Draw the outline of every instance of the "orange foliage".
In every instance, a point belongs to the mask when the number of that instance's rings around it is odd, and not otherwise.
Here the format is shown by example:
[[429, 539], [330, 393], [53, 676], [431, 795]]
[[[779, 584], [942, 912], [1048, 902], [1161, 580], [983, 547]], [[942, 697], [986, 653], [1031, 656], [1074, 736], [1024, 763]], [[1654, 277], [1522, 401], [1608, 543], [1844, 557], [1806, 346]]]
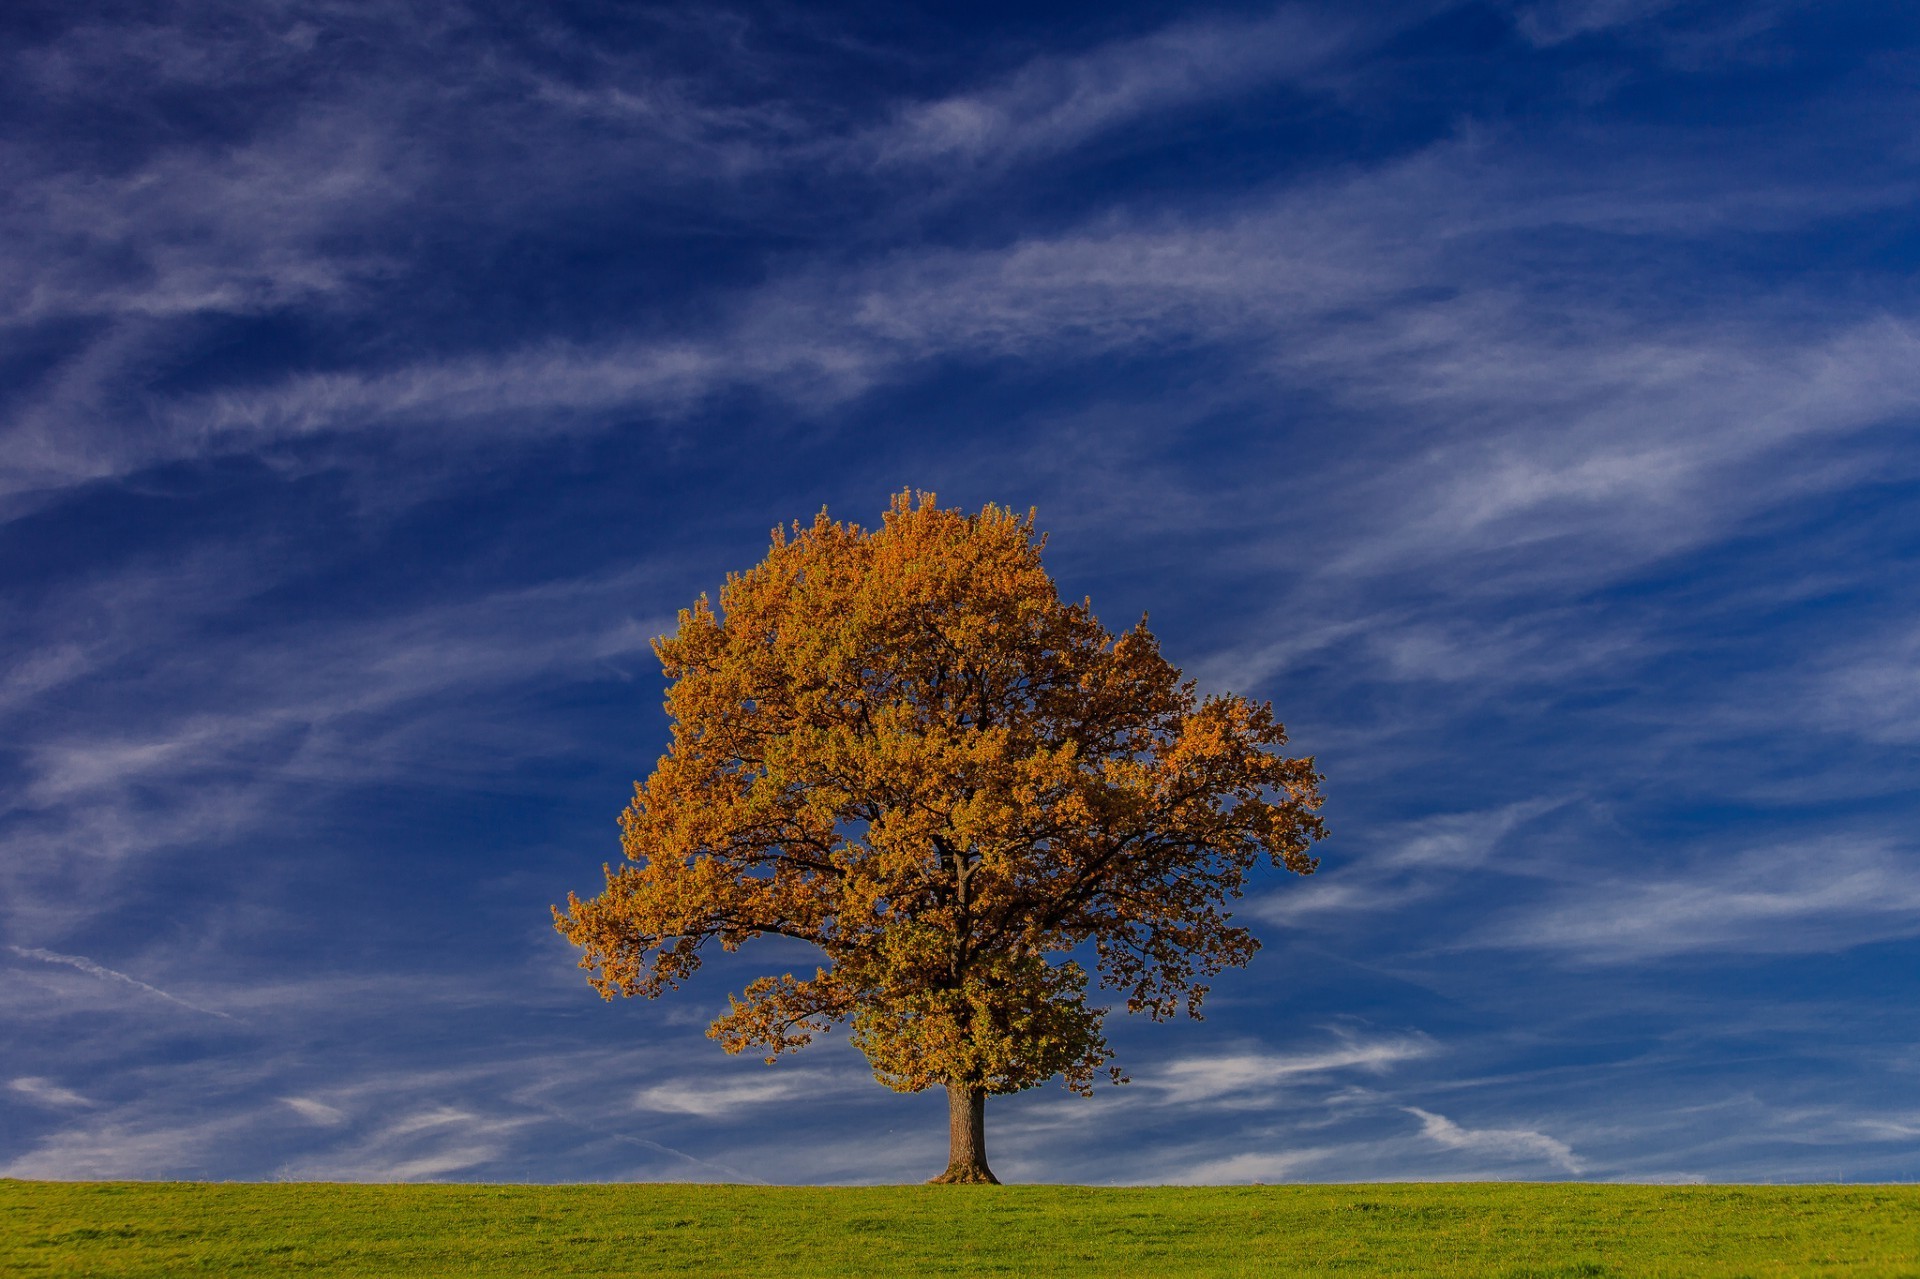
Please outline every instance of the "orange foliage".
[[883, 1083], [906, 1092], [952, 1083], [986, 1094], [1026, 1089], [1057, 1075], [1084, 1094], [1109, 1057], [1081, 955], [1135, 1012], [1197, 1015], [1210, 975], [1247, 962], [1259, 944], [1226, 913], [1259, 858], [1310, 874], [1309, 844], [1322, 835], [1314, 761], [1278, 754], [1286, 739], [1269, 706], [1232, 695], [1201, 697], [1162, 656], [1144, 622], [1116, 638], [1100, 627], [1087, 603], [1063, 603], [1044, 567], [1033, 520], [990, 505], [974, 516], [900, 494], [876, 531], [818, 516], [810, 528], [776, 529], [767, 559], [724, 584], [718, 613], [703, 596], [655, 646], [668, 678], [672, 744], [622, 817], [625, 865], [607, 869], [604, 893], [553, 913], [600, 993], [656, 997], [696, 971], [708, 942], [732, 951], [761, 933], [805, 940], [824, 954], [814, 973], [758, 978], [708, 1030], [730, 1053], [755, 1048], [773, 1058], [844, 1022]]

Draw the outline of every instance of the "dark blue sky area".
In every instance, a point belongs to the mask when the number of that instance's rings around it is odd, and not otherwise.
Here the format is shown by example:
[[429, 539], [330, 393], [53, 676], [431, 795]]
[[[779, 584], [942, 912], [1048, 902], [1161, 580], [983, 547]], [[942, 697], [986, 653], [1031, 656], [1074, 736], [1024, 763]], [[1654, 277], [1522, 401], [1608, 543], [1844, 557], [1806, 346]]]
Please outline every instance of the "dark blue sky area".
[[1207, 686], [1267, 697], [1329, 778], [1322, 873], [1262, 878], [1243, 906], [1267, 949], [1218, 985], [1204, 1024], [1111, 1026], [1134, 1083], [1085, 1101], [1053, 1088], [992, 1103], [989, 1147], [1006, 1179], [1131, 1182], [1462, 1177], [1908, 1181], [1919, 1174], [1920, 766], [1920, 16], [1911, 5], [1635, 1], [1271, 6], [283, 4], [8, 5], [0, 28], [0, 1176], [917, 1181], [944, 1163], [944, 1100], [887, 1093], [840, 1041], [770, 1067], [726, 1057], [701, 1033], [730, 988], [807, 955], [773, 944], [714, 965], [676, 1000], [602, 1005], [546, 915], [618, 853], [614, 817], [666, 742], [651, 636], [763, 551], [770, 526], [820, 510], [870, 523], [902, 487], [1038, 510], [1061, 589], [1122, 627], [1147, 610], [1168, 654]]

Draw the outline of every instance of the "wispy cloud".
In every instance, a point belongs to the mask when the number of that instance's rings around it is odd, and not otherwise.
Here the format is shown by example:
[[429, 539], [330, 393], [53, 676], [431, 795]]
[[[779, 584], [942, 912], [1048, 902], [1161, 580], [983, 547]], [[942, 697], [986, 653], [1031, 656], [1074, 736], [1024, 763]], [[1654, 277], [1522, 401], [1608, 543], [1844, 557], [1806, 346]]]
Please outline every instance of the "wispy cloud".
[[1522, 4], [1515, 7], [1516, 28], [1528, 39], [1542, 46], [1557, 44], [1586, 35], [1644, 21], [1674, 9], [1681, 0], [1544, 0], [1544, 2]]
[[[1359, 174], [1309, 177], [1225, 214], [1113, 218], [991, 249], [894, 252], [853, 268], [794, 266], [733, 301], [729, 320], [664, 339], [639, 334], [590, 345], [571, 340], [264, 379], [137, 405], [144, 430], [74, 434], [72, 421], [133, 412], [121, 366], [150, 359], [146, 329], [123, 327], [17, 413], [3, 486], [20, 492], [107, 476], [175, 458], [270, 448], [289, 439], [334, 432], [393, 431], [463, 444], [604, 427], [634, 413], [670, 418], [728, 388], [759, 388], [806, 408], [840, 404], [946, 358], [1083, 358], [1183, 344], [1253, 345], [1246, 376], [1372, 398], [1385, 395], [1440, 421], [1491, 413], [1504, 424], [1575, 413], [1569, 448], [1484, 440], [1442, 505], [1407, 520], [1399, 534], [1420, 540], [1436, 525], [1510, 537], [1522, 517], [1653, 504], [1684, 511], [1698, 472], [1768, 449], [1789, 435], [1872, 417], [1913, 402], [1913, 339], [1898, 324], [1835, 326], [1825, 341], [1711, 327], [1650, 332], [1609, 322], [1607, 267], [1570, 256], [1537, 284], [1570, 274], [1599, 285], [1579, 315], [1543, 315], [1503, 264], [1513, 239], [1555, 230], [1686, 238], [1714, 228], [1790, 226], [1911, 198], [1910, 184], [1795, 180], [1717, 151], [1663, 168], [1640, 153], [1573, 166], [1497, 138], [1465, 137]], [[1245, 31], [1218, 23], [1190, 25], [1116, 47], [1113, 93], [1068, 88], [1054, 118], [1010, 89], [929, 111], [988, 122], [928, 138], [1055, 137], [1065, 147], [1122, 103], [1153, 100], [1148, 84], [1220, 87], [1189, 72], [1216, 45], [1252, 62], [1313, 41], [1298, 33], [1325, 21], [1286, 11]], [[225, 199], [247, 226], [286, 228], [289, 220]], [[290, 188], [306, 225], [325, 226], [325, 203]], [[1602, 449], [1577, 447], [1590, 433], [1636, 423]], [[303, 143], [274, 150], [308, 173], [314, 148]], [[183, 172], [177, 181], [199, 209], [208, 180]], [[360, 218], [370, 214], [347, 182], [338, 198]], [[1055, 69], [1035, 68], [1031, 83], [1056, 85]], [[1399, 370], [1389, 382], [1362, 373], [1385, 365]], [[249, 265], [261, 278], [306, 277]], [[236, 253], [234, 236], [203, 237]]]
[[1763, 59], [1770, 55], [1761, 40], [1793, 10], [1805, 7], [1801, 0], [1757, 0], [1723, 10], [1671, 0], [1535, 0], [1511, 5], [1517, 31], [1536, 47], [1549, 48], [1592, 37], [1607, 37], [1655, 47], [1669, 66], [1684, 70], [1708, 69], [1743, 60]]
[[1374, 39], [1386, 34], [1383, 9], [1371, 26], [1300, 7], [1285, 7], [1256, 19], [1206, 18], [1179, 22], [1143, 36], [1119, 41], [1067, 57], [1039, 57], [993, 85], [937, 100], [903, 104], [888, 122], [854, 139], [848, 148], [852, 155], [869, 154], [877, 165], [1002, 166], [1035, 160], [1072, 149], [1105, 132], [1255, 89], [1299, 82], [1351, 47], [1362, 31]]
[[1432, 1055], [1437, 1050], [1432, 1041], [1417, 1035], [1357, 1041], [1321, 1051], [1284, 1054], [1248, 1053], [1179, 1058], [1161, 1066], [1140, 1085], [1159, 1092], [1166, 1101], [1183, 1104], [1270, 1104], [1274, 1088], [1298, 1079], [1316, 1078], [1343, 1071], [1381, 1073], [1396, 1065]]
[[798, 1097], [817, 1098], [833, 1092], [872, 1086], [872, 1081], [817, 1071], [786, 1069], [762, 1078], [730, 1078], [719, 1080], [688, 1078], [643, 1087], [635, 1094], [634, 1103], [639, 1110], [711, 1117], [735, 1113], [744, 1108], [789, 1102]]
[[[181, 1063], [128, 1060], [122, 1043], [94, 1068], [140, 1080], [138, 1099], [107, 1104], [67, 1100], [51, 1081], [27, 1077], [13, 1089], [64, 1118], [0, 1160], [0, 1175], [61, 1178], [193, 1176], [244, 1164], [248, 1177], [302, 1180], [411, 1181], [466, 1179], [569, 1181], [582, 1179], [759, 1181], [802, 1177], [807, 1160], [758, 1148], [766, 1133], [764, 1112], [728, 1123], [729, 1113], [647, 1112], [637, 1120], [630, 1089], [604, 1086], [649, 1078], [663, 1090], [726, 1089], [728, 1072], [755, 1083], [765, 1068], [704, 1067], [670, 1046], [610, 1049], [577, 1042], [557, 1058], [549, 1046], [529, 1041], [475, 1055], [469, 1045], [412, 1055], [385, 1049], [358, 1054], [316, 1054], [281, 1035], [265, 1054]], [[780, 1132], [826, 1138], [852, 1101], [828, 1089], [805, 1115], [782, 1114]], [[332, 1034], [355, 1022], [351, 1001], [303, 1005], [295, 1023]], [[688, 1047], [703, 1058], [716, 1051], [703, 1037]], [[221, 1097], [215, 1114], [204, 1106], [209, 1086]], [[420, 1001], [414, 1016], [433, 1016], [430, 1001]]]
[[340, 1109], [308, 1097], [296, 1097], [282, 1098], [283, 1102], [303, 1118], [313, 1123], [328, 1127], [337, 1126], [347, 1121], [347, 1117]]
[[1809, 677], [1800, 708], [1807, 720], [1826, 728], [1882, 743], [1910, 743], [1920, 740], [1920, 629], [1902, 630], [1846, 644]]
[[1920, 933], [1920, 860], [1911, 849], [1889, 842], [1863, 843], [1817, 838], [1802, 843], [1699, 858], [1688, 868], [1569, 884], [1538, 908], [1521, 912], [1467, 935], [1463, 944], [1533, 950], [1578, 963], [1608, 964], [1639, 963], [1679, 955], [1795, 954], [1842, 950], [1852, 946]]
[[1423, 1137], [1452, 1149], [1466, 1151], [1504, 1161], [1551, 1163], [1572, 1174], [1582, 1173], [1586, 1168], [1567, 1144], [1544, 1133], [1528, 1129], [1465, 1128], [1444, 1116], [1418, 1108], [1406, 1107], [1406, 1112], [1421, 1120]]
[[76, 1091], [41, 1077], [25, 1076], [9, 1081], [8, 1087], [13, 1091], [39, 1104], [62, 1109], [92, 1107], [95, 1103]]
[[[110, 909], [108, 898], [74, 891], [89, 866], [196, 843], [221, 844], [281, 818], [301, 791], [414, 774], [453, 783], [510, 757], [564, 750], [564, 742], [520, 734], [502, 735], [473, 713], [476, 696], [545, 681], [617, 679], [625, 663], [652, 661], [648, 643], [669, 625], [664, 616], [642, 621], [631, 610], [647, 570], [628, 568], [604, 578], [552, 583], [371, 618], [297, 627], [277, 635], [255, 634], [202, 649], [202, 661], [175, 671], [195, 691], [176, 699], [156, 698], [141, 715], [69, 713], [58, 732], [21, 732], [15, 743], [24, 767], [0, 793], [13, 845], [38, 855], [11, 859], [0, 877], [9, 887], [6, 915], [17, 923], [30, 913], [41, 930], [78, 927], [85, 911]], [[68, 622], [88, 634], [85, 648], [51, 634], [42, 641], [77, 674], [137, 667], [168, 628], [191, 630], [233, 610], [247, 594], [245, 565], [224, 562], [201, 565], [220, 586], [173, 573], [132, 594], [108, 591], [118, 626], [107, 633], [92, 623], [91, 596], [72, 601]]]
[[1221, 1185], [1306, 1180], [1327, 1169], [1345, 1163], [1350, 1167], [1355, 1153], [1351, 1148], [1319, 1146], [1272, 1153], [1247, 1152], [1185, 1164], [1153, 1181], [1189, 1185]]
[[[1301, 925], [1320, 915], [1391, 911], [1449, 887], [1458, 877], [1486, 870], [1516, 831], [1571, 802], [1559, 797], [1540, 797], [1477, 812], [1440, 814], [1401, 824], [1383, 824], [1350, 844], [1348, 854], [1335, 866], [1302, 883], [1290, 884], [1280, 891], [1250, 903], [1250, 914], [1281, 925]], [[1510, 872], [1526, 870], [1525, 862], [1513, 859], [1503, 868]]]
[[62, 954], [39, 948], [9, 945], [8, 949], [18, 956], [47, 963], [64, 965], [101, 979], [125, 984], [174, 1005], [199, 1013], [230, 1021], [239, 1020], [230, 1014], [183, 999], [126, 974], [99, 964], [83, 956]]

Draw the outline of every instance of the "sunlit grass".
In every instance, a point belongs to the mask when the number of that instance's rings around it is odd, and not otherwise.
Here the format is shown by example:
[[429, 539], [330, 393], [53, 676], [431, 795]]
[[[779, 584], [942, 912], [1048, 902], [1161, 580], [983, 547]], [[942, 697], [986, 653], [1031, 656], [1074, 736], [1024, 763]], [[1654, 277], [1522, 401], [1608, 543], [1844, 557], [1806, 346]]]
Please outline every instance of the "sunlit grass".
[[790, 1188], [660, 1185], [496, 1186], [416, 1185], [75, 1183], [0, 1181], [0, 1275], [280, 1275], [295, 1272], [350, 1276], [701, 1275], [1097, 1275], [1782, 1276], [1823, 1275], [1920, 1276], [1920, 1187], [1668, 1187], [1473, 1183], [1201, 1188], [958, 1187]]

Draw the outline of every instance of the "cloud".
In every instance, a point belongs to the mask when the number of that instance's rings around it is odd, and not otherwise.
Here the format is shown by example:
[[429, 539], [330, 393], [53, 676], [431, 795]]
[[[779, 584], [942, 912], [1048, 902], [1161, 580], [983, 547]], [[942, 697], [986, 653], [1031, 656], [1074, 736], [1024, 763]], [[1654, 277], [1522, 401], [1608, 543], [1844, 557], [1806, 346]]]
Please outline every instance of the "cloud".
[[1484, 865], [1494, 856], [1495, 850], [1515, 829], [1563, 806], [1568, 801], [1543, 796], [1469, 813], [1444, 813], [1383, 829], [1374, 842], [1384, 851], [1375, 859], [1382, 866], [1398, 869], [1472, 870]]
[[[479, 419], [535, 409], [587, 412], [617, 404], [651, 404], [669, 412], [723, 385], [760, 385], [800, 400], [840, 401], [934, 356], [1045, 356], [1138, 351], [1171, 343], [1255, 343], [1268, 368], [1439, 413], [1509, 402], [1494, 424], [1522, 424], [1541, 406], [1584, 408], [1608, 429], [1605, 451], [1580, 451], [1583, 430], [1537, 456], [1496, 453], [1507, 434], [1477, 432], [1473, 474], [1447, 492], [1433, 518], [1481, 529], [1543, 505], [1607, 503], [1673, 491], [1690, 467], [1721, 453], [1762, 448], [1810, 428], [1911, 406], [1919, 392], [1913, 328], [1892, 317], [1840, 328], [1827, 342], [1796, 340], [1790, 367], [1777, 367], [1780, 352], [1749, 345], [1779, 340], [1761, 329], [1608, 333], [1604, 299], [1563, 338], [1540, 332], [1524, 294], [1483, 279], [1472, 294], [1420, 303], [1404, 298], [1406, 289], [1459, 282], [1489, 265], [1476, 259], [1516, 230], [1605, 224], [1603, 208], [1523, 189], [1483, 190], [1486, 171], [1510, 172], [1524, 157], [1494, 165], [1474, 146], [1448, 144], [1357, 178], [1299, 185], [1225, 216], [1171, 217], [1024, 239], [999, 249], [914, 251], [828, 276], [802, 271], [738, 299], [730, 327], [715, 337], [616, 345], [600, 351], [545, 347], [387, 374], [316, 377], [242, 398], [179, 403], [169, 416], [215, 439], [229, 431], [302, 432], [358, 422]], [[1673, 431], [1672, 405], [1711, 401], [1725, 426], [1704, 440]], [[1400, 359], [1395, 379], [1348, 382], [1357, 365]]]
[[1349, 1168], [1355, 1151], [1342, 1147], [1311, 1147], [1278, 1153], [1246, 1152], [1179, 1166], [1177, 1170], [1152, 1178], [1148, 1184], [1205, 1185], [1226, 1185], [1303, 1180], [1321, 1170], [1336, 1168], [1345, 1163]]
[[[1362, 28], [1301, 7], [1288, 6], [1254, 19], [1209, 18], [1177, 22], [1146, 35], [1117, 41], [1069, 57], [1038, 57], [990, 86], [935, 100], [903, 103], [885, 124], [852, 138], [846, 150], [883, 168], [903, 166], [1006, 166], [1060, 154], [1119, 127], [1164, 118], [1193, 105], [1306, 79], [1352, 48]], [[1378, 39], [1390, 22], [1366, 33]]]
[[1876, 743], [1903, 744], [1920, 741], [1920, 629], [1903, 629], [1873, 637], [1868, 643], [1849, 643], [1830, 656], [1808, 682], [1802, 698], [1803, 717], [1809, 722]]
[[[486, 1043], [469, 1043], [430, 996], [415, 1000], [410, 1019], [439, 1026], [426, 1045], [375, 1041], [386, 1013], [367, 1018], [352, 998], [300, 999], [280, 992], [281, 1014], [254, 1048], [181, 1062], [155, 1052], [130, 1052], [138, 1031], [68, 1044], [62, 1055], [137, 1095], [125, 1102], [76, 1105], [56, 1101], [57, 1086], [27, 1078], [36, 1101], [65, 1113], [57, 1127], [36, 1134], [30, 1147], [0, 1153], [0, 1175], [58, 1179], [241, 1176], [253, 1179], [415, 1181], [454, 1178], [497, 1181], [692, 1180], [757, 1182], [807, 1176], [814, 1156], [760, 1147], [768, 1132], [764, 1112], [728, 1122], [728, 1113], [656, 1112], [637, 1125], [627, 1082], [644, 1078], [668, 1092], [726, 1085], [729, 1070], [751, 1083], [761, 1070], [692, 1061], [715, 1051], [707, 1040], [609, 1048], [575, 1035], [558, 1041], [523, 1021]], [[782, 1111], [778, 1132], [807, 1140], [843, 1137], [845, 1099], [815, 1084], [809, 1107]], [[833, 1071], [813, 1071], [803, 1077], [828, 1080]], [[513, 1017], [495, 1006], [495, 1025]]]
[[1413, 1107], [1403, 1107], [1406, 1112], [1421, 1120], [1423, 1136], [1446, 1147], [1512, 1161], [1553, 1163], [1569, 1173], [1577, 1175], [1584, 1171], [1584, 1166], [1567, 1144], [1543, 1133], [1526, 1129], [1465, 1128], [1441, 1115]]
[[[1460, 877], [1489, 869], [1515, 832], [1572, 802], [1562, 797], [1538, 797], [1469, 813], [1443, 813], [1403, 823], [1377, 825], [1352, 844], [1339, 863], [1307, 880], [1250, 902], [1247, 910], [1256, 917], [1281, 925], [1303, 925], [1322, 915], [1374, 916], [1443, 891]], [[1510, 872], [1523, 868], [1524, 863], [1511, 859], [1500, 867]]]
[[1527, 39], [1539, 46], [1551, 46], [1586, 35], [1641, 22], [1674, 9], [1681, 0], [1547, 0], [1543, 3], [1524, 4], [1517, 8], [1515, 26]]
[[[44, 610], [38, 639], [59, 658], [65, 679], [102, 678], [140, 663], [165, 639], [212, 623], [227, 628], [228, 640], [192, 641], [196, 655], [151, 678], [148, 699], [138, 712], [117, 705], [105, 716], [71, 708], [52, 728], [15, 730], [19, 767], [1, 791], [12, 846], [35, 855], [10, 859], [0, 874], [14, 926], [30, 915], [37, 929], [79, 928], [89, 913], [110, 909], [114, 895], [75, 890], [87, 867], [195, 844], [219, 844], [283, 819], [302, 794], [410, 776], [451, 784], [498, 769], [503, 761], [566, 751], [561, 739], [494, 727], [483, 709], [504, 692], [540, 683], [606, 680], [630, 660], [651, 663], [649, 640], [671, 626], [666, 616], [644, 621], [629, 611], [649, 572], [630, 566], [601, 577], [548, 583], [390, 613], [257, 631], [235, 621], [260, 579], [251, 562], [218, 559], [142, 579], [144, 564], [128, 572], [138, 590], [102, 584]], [[1, 713], [39, 724], [24, 690]], [[88, 637], [81, 647], [61, 635], [69, 628]], [[49, 678], [36, 696], [59, 687]]]
[[[119, 475], [173, 459], [266, 451], [308, 437], [375, 432], [468, 449], [645, 419], [666, 423], [718, 394], [748, 388], [815, 412], [920, 374], [939, 359], [1085, 359], [1199, 344], [1239, 352], [1246, 394], [1306, 384], [1347, 399], [1384, 397], [1441, 423], [1464, 415], [1507, 427], [1574, 409], [1573, 444], [1604, 426], [1631, 428], [1605, 449], [1547, 450], [1535, 439], [1467, 459], [1449, 504], [1426, 519], [1489, 534], [1533, 513], [1655, 504], [1688, 509], [1690, 471], [1709, 460], [1673, 419], [1724, 418], [1710, 443], [1725, 453], [1735, 420], [1754, 427], [1737, 453], [1763, 452], [1783, 437], [1767, 420], [1873, 414], [1860, 392], [1911, 406], [1911, 335], [1809, 386], [1823, 355], [1818, 337], [1731, 330], [1722, 322], [1639, 331], [1615, 321], [1626, 310], [1613, 264], [1578, 253], [1516, 269], [1513, 248], [1535, 234], [1575, 232], [1660, 239], [1792, 226], [1912, 199], [1911, 184], [1772, 171], [1714, 137], [1606, 153], [1574, 165], [1539, 143], [1466, 135], [1361, 171], [1321, 174], [1219, 204], [1107, 212], [1063, 231], [984, 248], [871, 251], [851, 263], [784, 260], [764, 286], [740, 291], [697, 324], [588, 342], [547, 337], [525, 345], [248, 376], [213, 389], [156, 394], [143, 385], [179, 324], [117, 323], [15, 413], [0, 490], [18, 495]], [[1222, 50], [1228, 69], [1317, 44], [1299, 33], [1325, 21], [1288, 9], [1244, 27], [1223, 20], [1185, 24], [1087, 56], [1072, 75], [1043, 60], [1009, 84], [1053, 85], [1062, 100], [1047, 108], [1005, 85], [916, 110], [990, 121], [960, 131], [889, 125], [921, 141], [888, 144], [904, 155], [957, 147], [1068, 146], [1126, 103], [1142, 109], [1164, 91], [1225, 92], [1238, 82], [1190, 73]], [[330, 197], [314, 200], [300, 184], [329, 149], [304, 138], [252, 141], [300, 179], [245, 178], [246, 198], [204, 199], [221, 182], [167, 157], [167, 178], [127, 177], [143, 200], [177, 185], [183, 209], [224, 209], [252, 235], [342, 237]], [[184, 235], [238, 256], [217, 289], [156, 268], [141, 289], [193, 299], [255, 277], [332, 290], [238, 234]], [[376, 175], [332, 182], [355, 219], [400, 215], [354, 193], [374, 181], [387, 202], [414, 198], [386, 172], [399, 162], [364, 158], [342, 167]], [[144, 236], [168, 222], [141, 208], [123, 218]], [[385, 136], [350, 122], [333, 127], [343, 139]], [[240, 301], [185, 301], [182, 307], [231, 311]], [[26, 265], [67, 260], [59, 253], [22, 251]], [[1581, 312], [1568, 315], [1558, 299], [1585, 291]], [[277, 199], [301, 206], [291, 218], [259, 203]], [[141, 426], [76, 429], [76, 422], [127, 422]], [[1418, 514], [1401, 531], [1425, 537]], [[288, 304], [270, 289], [262, 308]]]
[[315, 1124], [330, 1127], [337, 1126], [346, 1122], [347, 1117], [342, 1111], [334, 1107], [307, 1097], [286, 1097], [281, 1100], [302, 1117]]
[[644, 1111], [712, 1117], [734, 1114], [742, 1109], [788, 1102], [801, 1097], [814, 1098], [871, 1085], [871, 1080], [857, 1080], [822, 1071], [796, 1071], [789, 1069], [764, 1077], [727, 1078], [719, 1080], [691, 1077], [643, 1087], [634, 1096], [634, 1106]]
[[208, 1157], [224, 1143], [248, 1131], [246, 1119], [202, 1114], [197, 1122], [168, 1122], [118, 1109], [111, 1116], [65, 1127], [40, 1140], [34, 1148], [0, 1163], [0, 1176], [28, 1179], [91, 1180], [180, 1177], [197, 1168], [213, 1167]]
[[86, 1108], [96, 1104], [80, 1094], [45, 1078], [28, 1076], [12, 1079], [8, 1085], [11, 1090], [45, 1106], [60, 1108]]
[[1583, 964], [1634, 964], [1683, 955], [1790, 954], [1838, 951], [1869, 942], [1920, 935], [1920, 860], [1910, 848], [1888, 842], [1849, 842], [1830, 838], [1714, 856], [1697, 856], [1686, 869], [1578, 882], [1561, 889], [1540, 906], [1518, 912], [1464, 937], [1461, 945], [1538, 951]]
[[146, 349], [195, 315], [261, 314], [299, 305], [327, 306], [400, 264], [365, 234], [418, 202], [443, 171], [420, 124], [446, 111], [429, 86], [394, 75], [393, 61], [434, 35], [426, 13], [360, 9], [361, 59], [315, 50], [316, 21], [328, 28], [341, 16], [312, 7], [192, 3], [151, 22], [95, 16], [10, 48], [1, 66], [36, 94], [36, 129], [13, 135], [4, 152], [15, 197], [0, 214], [8, 248], [0, 254], [0, 325], [25, 326], [84, 317], [161, 322], [114, 328], [100, 351], [114, 359], [138, 358], [121, 343]]
[[21, 957], [71, 967], [94, 977], [125, 984], [179, 1007], [225, 1020], [234, 1021], [239, 1020], [229, 1014], [188, 1001], [125, 974], [98, 964], [84, 956], [66, 955], [38, 948], [9, 945], [8, 950]]
[[1285, 1083], [1353, 1069], [1377, 1074], [1401, 1063], [1433, 1055], [1435, 1046], [1420, 1035], [1368, 1041], [1359, 1041], [1317, 1052], [1282, 1054], [1247, 1053], [1179, 1058], [1161, 1065], [1139, 1085], [1158, 1092], [1164, 1101], [1179, 1104], [1270, 1105], [1274, 1090]]
[[1680, 0], [1540, 0], [1512, 6], [1516, 30], [1536, 48], [1546, 49], [1591, 37], [1608, 37], [1620, 41], [1653, 46], [1667, 66], [1682, 71], [1702, 71], [1742, 60], [1761, 61], [1771, 53], [1758, 41], [1795, 9], [1805, 7], [1797, 0], [1751, 0], [1741, 5], [1721, 6], [1687, 4]]
[[1856, 1119], [1849, 1121], [1856, 1131], [1870, 1140], [1905, 1142], [1920, 1138], [1920, 1111], [1898, 1117], [1890, 1116], [1884, 1118]]

